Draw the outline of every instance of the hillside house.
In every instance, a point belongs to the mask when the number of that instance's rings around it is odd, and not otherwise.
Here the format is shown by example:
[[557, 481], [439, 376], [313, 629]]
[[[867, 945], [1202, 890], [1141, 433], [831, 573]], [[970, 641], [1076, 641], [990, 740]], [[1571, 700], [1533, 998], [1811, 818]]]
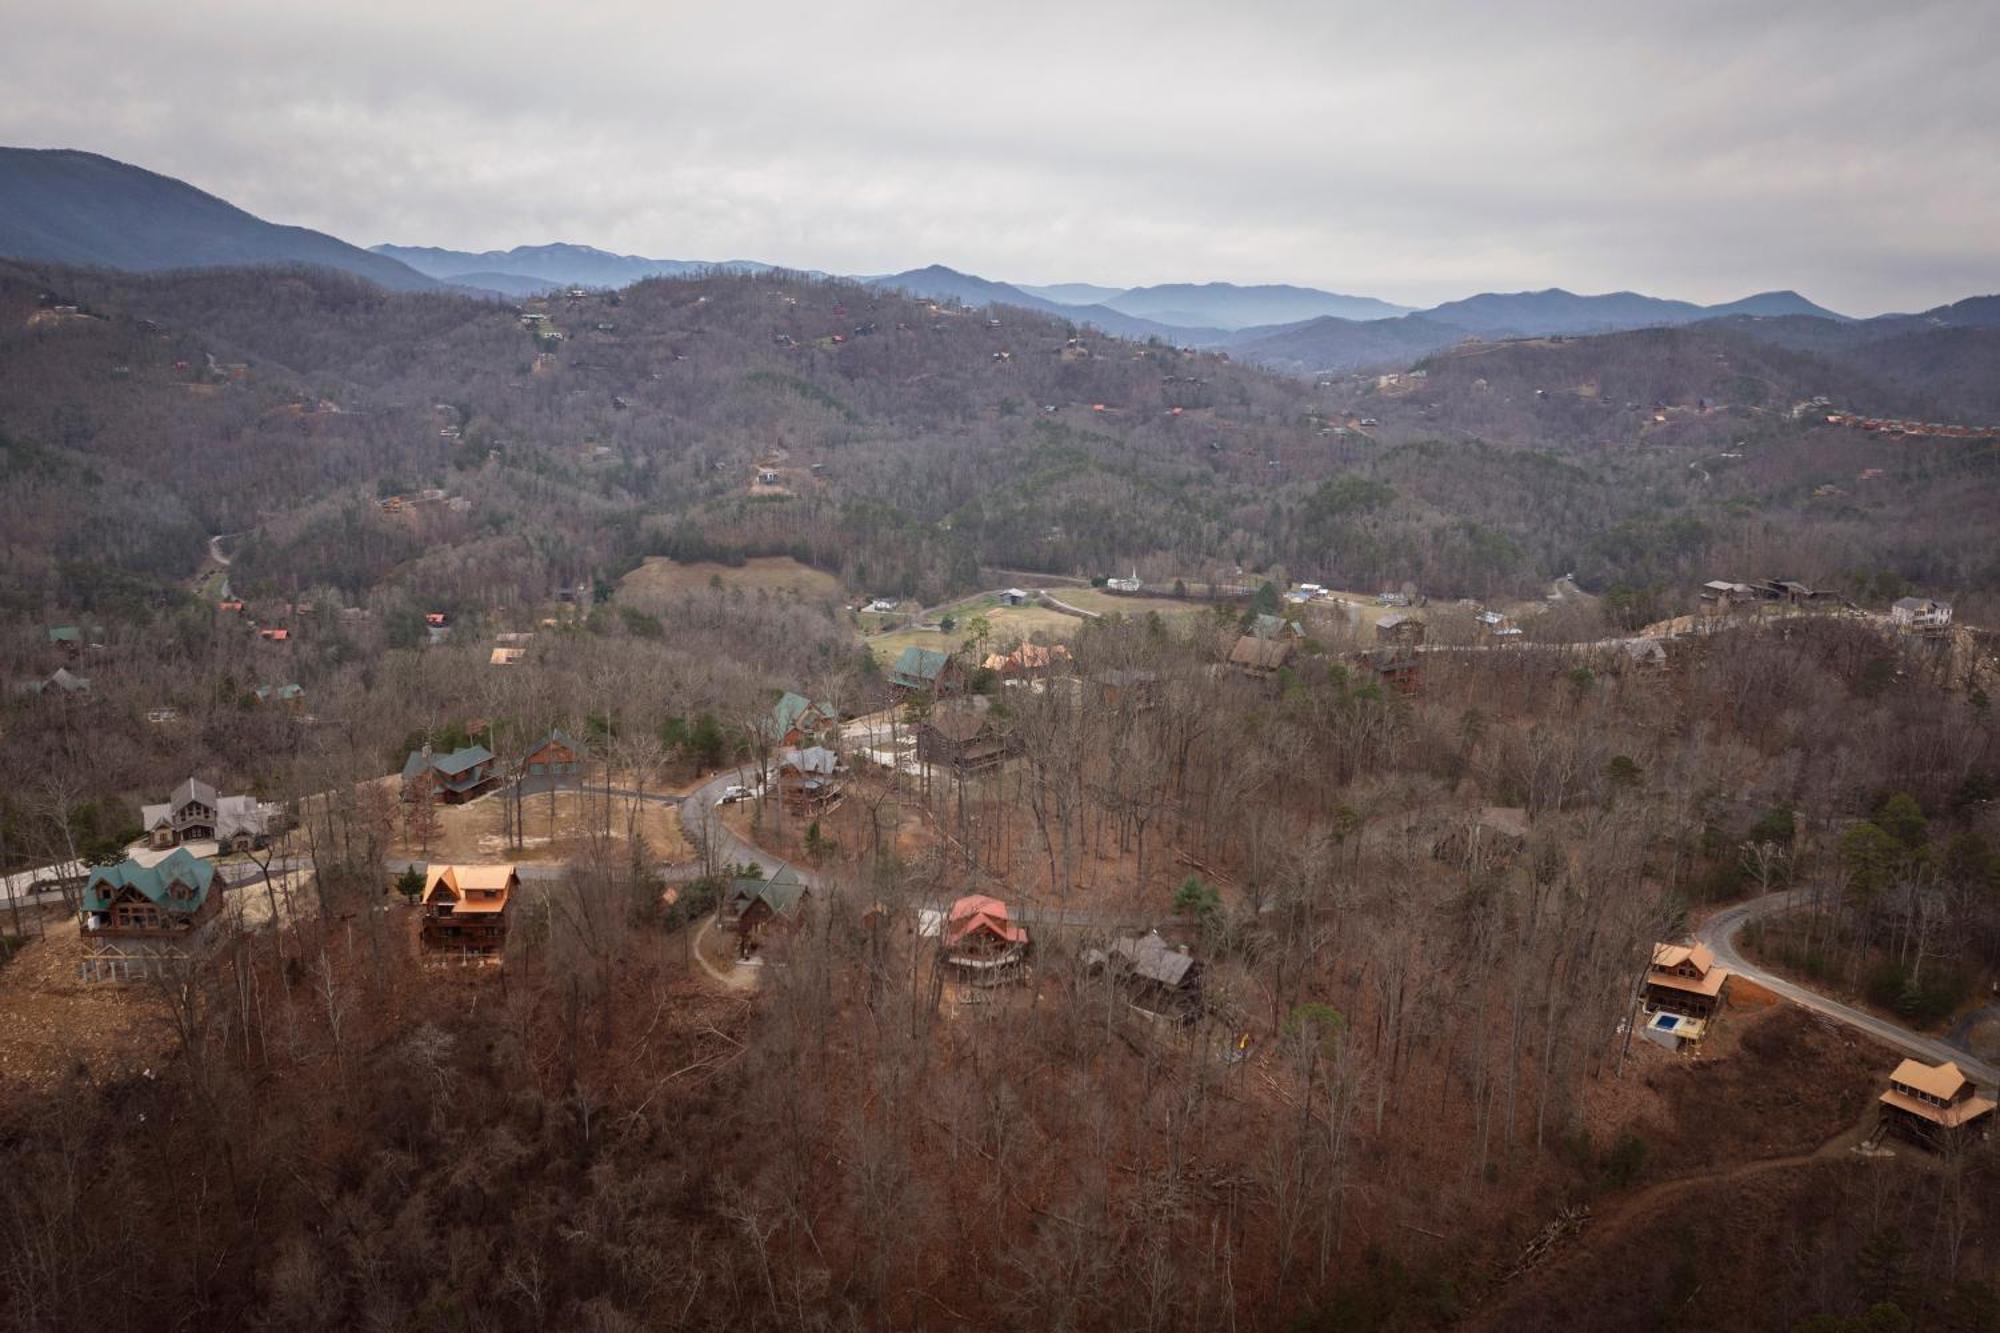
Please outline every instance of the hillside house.
[[882, 614], [888, 614], [896, 612], [900, 604], [896, 598], [874, 598], [863, 608], [867, 613]]
[[421, 750], [411, 752], [401, 772], [401, 800], [414, 800], [423, 786], [428, 785], [436, 799], [449, 803], [461, 803], [483, 793], [498, 782], [494, 755], [485, 746], [473, 745], [442, 755], [435, 755], [427, 743]]
[[1940, 632], [1948, 628], [1952, 619], [1952, 608], [1950, 604], [1927, 598], [1905, 597], [1893, 603], [1890, 610], [1891, 623], [1904, 630], [1920, 633]]
[[1642, 1000], [1645, 1009], [1651, 1013], [1666, 1013], [1705, 1022], [1711, 1018], [1719, 1007], [1729, 972], [1715, 964], [1714, 952], [1702, 944], [1684, 945], [1656, 944], [1644, 984]]
[[265, 845], [274, 808], [260, 803], [249, 795], [222, 796], [211, 786], [191, 776], [172, 793], [166, 803], [142, 805], [141, 822], [148, 845], [157, 850], [171, 849], [184, 843], [214, 841], [225, 851], [245, 851]]
[[1358, 653], [1352, 659], [1359, 675], [1378, 688], [1405, 696], [1420, 694], [1422, 682], [1422, 660], [1415, 652], [1385, 648]]
[[1490, 610], [1483, 610], [1475, 617], [1482, 633], [1497, 639], [1515, 638], [1521, 636], [1521, 630], [1506, 616], [1498, 612]]
[[843, 799], [844, 785], [840, 777], [841, 769], [836, 752], [821, 746], [785, 749], [778, 757], [776, 773], [784, 810], [790, 815], [815, 819], [836, 809]]
[[45, 635], [51, 646], [60, 650], [72, 662], [81, 656], [86, 646], [100, 649], [103, 645], [104, 633], [103, 628], [94, 626], [86, 628], [72, 625], [50, 627]]
[[1252, 636], [1261, 640], [1284, 639], [1299, 639], [1304, 637], [1304, 631], [1296, 621], [1268, 613], [1259, 613], [1252, 618], [1247, 632]]
[[999, 594], [999, 599], [1002, 605], [1013, 607], [1025, 605], [1030, 599], [1030, 594], [1023, 589], [1010, 587]]
[[304, 697], [302, 687], [296, 683], [286, 683], [279, 685], [261, 684], [255, 687], [251, 694], [257, 703], [277, 703], [296, 710], [303, 705]]
[[1025, 965], [1029, 942], [1027, 929], [1011, 919], [1006, 904], [985, 895], [968, 895], [955, 901], [947, 913], [940, 933], [945, 961], [961, 981], [976, 985], [998, 984], [1018, 978]]
[[[1134, 571], [1128, 576], [1107, 579], [1105, 586], [1107, 590], [1115, 593], [1136, 594], [1142, 591], [1143, 583]], [[1102, 405], [1098, 405], [1097, 410], [1102, 410]]]
[[1151, 1012], [1192, 1019], [1202, 1007], [1201, 966], [1184, 947], [1172, 946], [1155, 931], [1142, 936], [1117, 938], [1107, 948], [1086, 950], [1082, 958], [1090, 972], [1110, 975], [1132, 1003]]
[[1270, 679], [1289, 662], [1294, 646], [1291, 639], [1280, 637], [1266, 639], [1246, 634], [1238, 637], [1230, 651], [1228, 659], [1229, 665], [1238, 672], [1253, 679]]
[[1759, 590], [1749, 584], [1724, 580], [1711, 580], [1703, 584], [1700, 596], [1704, 611], [1713, 614], [1722, 612], [1738, 606], [1757, 602], [1760, 598]]
[[1098, 673], [1089, 679], [1091, 700], [1098, 707], [1116, 707], [1126, 704], [1142, 709], [1154, 706], [1158, 701], [1160, 689], [1159, 673], [1150, 669], [1113, 668]]
[[16, 684], [14, 692], [21, 695], [66, 698], [85, 698], [91, 695], [91, 682], [89, 678], [74, 674], [65, 667], [60, 667], [47, 678], [22, 681]]
[[747, 958], [752, 955], [770, 931], [795, 927], [811, 895], [810, 889], [791, 867], [782, 867], [768, 878], [733, 878], [718, 908], [721, 919], [738, 937], [738, 958]]
[[514, 865], [437, 865], [429, 866], [422, 896], [421, 952], [434, 958], [500, 963], [508, 930], [508, 911], [520, 881]]
[[526, 650], [518, 647], [496, 646], [490, 651], [489, 664], [495, 666], [509, 666], [519, 664], [525, 656]]
[[900, 696], [929, 693], [939, 696], [955, 693], [963, 688], [963, 671], [953, 656], [946, 652], [911, 645], [904, 649], [888, 673], [888, 682]]
[[532, 746], [522, 760], [521, 775], [527, 778], [575, 779], [582, 774], [584, 749], [558, 728], [550, 732]]
[[935, 707], [917, 732], [917, 755], [922, 762], [945, 766], [960, 774], [983, 771], [1001, 764], [1016, 748], [1012, 731], [1004, 716], [997, 715], [986, 698], [977, 696], [945, 702]]
[[1068, 647], [1060, 644], [1046, 646], [1023, 643], [1007, 654], [990, 653], [983, 662], [982, 667], [1008, 679], [1045, 675], [1051, 672], [1059, 665], [1066, 665], [1071, 661]]
[[838, 713], [829, 706], [815, 702], [795, 692], [787, 691], [780, 696], [763, 728], [766, 739], [774, 746], [795, 747], [810, 745], [828, 737], [838, 727]]
[[1946, 1139], [1974, 1133], [1983, 1134], [1989, 1129], [1996, 1104], [1993, 1099], [1979, 1096], [1975, 1086], [1952, 1061], [1935, 1067], [1906, 1057], [1891, 1075], [1889, 1089], [1880, 1095], [1879, 1106], [1884, 1124], [1920, 1141], [1936, 1145]]
[[1425, 622], [1417, 617], [1398, 611], [1393, 611], [1382, 616], [1375, 624], [1375, 636], [1378, 643], [1399, 646], [1415, 646], [1425, 642], [1426, 628]]
[[216, 882], [215, 865], [179, 847], [149, 867], [130, 857], [116, 865], [94, 867], [83, 892], [80, 924], [84, 955], [78, 972], [84, 980], [136, 980], [152, 974], [171, 962], [187, 958], [205, 942], [221, 912], [223, 886]]

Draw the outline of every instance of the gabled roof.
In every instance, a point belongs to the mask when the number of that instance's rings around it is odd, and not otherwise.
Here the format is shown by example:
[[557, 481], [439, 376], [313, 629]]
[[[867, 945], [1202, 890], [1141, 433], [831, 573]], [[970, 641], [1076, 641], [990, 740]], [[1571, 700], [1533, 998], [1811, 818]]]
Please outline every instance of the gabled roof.
[[[1652, 967], [1646, 979], [1648, 985], [1710, 997], [1719, 995], [1730, 974], [1727, 970], [1715, 965], [1713, 951], [1701, 944], [1687, 946], [1655, 944]], [[1692, 964], [1699, 975], [1690, 977], [1673, 972], [1684, 963]]]
[[912, 645], [904, 649], [889, 673], [892, 683], [912, 688], [924, 688], [934, 684], [951, 660], [948, 653]]
[[765, 879], [743, 877], [731, 880], [729, 899], [733, 912], [739, 916], [755, 902], [763, 901], [775, 915], [786, 915], [804, 898], [810, 896], [810, 890], [801, 877], [790, 866], [784, 866]]
[[1284, 638], [1261, 639], [1250, 634], [1238, 637], [1228, 659], [1232, 665], [1258, 670], [1274, 670], [1284, 665], [1291, 654], [1292, 644]]
[[[84, 894], [84, 908], [93, 911], [107, 910], [120, 891], [127, 888], [135, 890], [157, 906], [167, 911], [190, 913], [198, 911], [206, 900], [215, 876], [214, 864], [194, 856], [183, 848], [178, 848], [154, 864], [147, 867], [131, 857], [113, 866], [99, 866], [91, 872]], [[184, 884], [194, 891], [188, 899], [175, 900], [168, 891], [174, 883]]]
[[1655, 944], [1652, 966], [1657, 969], [1670, 969], [1691, 961], [1698, 971], [1706, 972], [1714, 965], [1714, 953], [1708, 946], [1698, 943], [1690, 946], [1662, 944]]
[[949, 701], [934, 707], [926, 724], [939, 735], [954, 743], [961, 744], [976, 738], [991, 727], [996, 729], [999, 720], [993, 715], [988, 699], [976, 696], [972, 699]]
[[1028, 937], [1025, 928], [1009, 921], [1006, 905], [998, 900], [984, 895], [968, 895], [955, 901], [947, 916], [949, 927], [946, 933], [946, 945], [954, 945], [977, 932], [989, 932], [1010, 943], [1025, 943]]
[[1135, 975], [1168, 987], [1179, 987], [1186, 981], [1195, 963], [1191, 955], [1170, 945], [1156, 932], [1149, 932], [1143, 937], [1120, 937], [1112, 942], [1107, 957], [1125, 962]]
[[1249, 631], [1252, 636], [1259, 639], [1269, 639], [1286, 635], [1297, 636], [1303, 634], [1297, 623], [1269, 613], [1260, 613], [1254, 618]]
[[[504, 911], [518, 878], [516, 868], [513, 864], [432, 864], [427, 868], [425, 888], [421, 900], [427, 906], [441, 894], [455, 900], [455, 911], [463, 913]], [[481, 894], [478, 898], [468, 897], [472, 893]]]
[[482, 745], [471, 745], [444, 755], [433, 755], [432, 766], [442, 773], [453, 776], [470, 770], [493, 759], [493, 753]]
[[535, 743], [528, 752], [531, 757], [552, 746], [560, 747], [580, 758], [583, 751], [581, 746], [571, 738], [561, 728], [552, 730]]
[[803, 748], [788, 748], [779, 755], [779, 769], [794, 769], [803, 773], [829, 775], [835, 774], [838, 762], [835, 752], [825, 747], [812, 746]]
[[1914, 1059], [1905, 1058], [1891, 1075], [1891, 1081], [1948, 1101], [1955, 1097], [1968, 1080], [1953, 1061], [1935, 1067]]
[[785, 691], [774, 706], [769, 725], [769, 734], [772, 739], [780, 739], [797, 727], [813, 728], [831, 721], [835, 716], [833, 710], [793, 691]]

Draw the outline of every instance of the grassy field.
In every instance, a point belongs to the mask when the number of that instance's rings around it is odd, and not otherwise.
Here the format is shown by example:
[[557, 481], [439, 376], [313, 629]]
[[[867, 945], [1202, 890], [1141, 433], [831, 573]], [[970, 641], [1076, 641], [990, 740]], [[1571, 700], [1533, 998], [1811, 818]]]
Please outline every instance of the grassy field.
[[1068, 640], [1083, 622], [1077, 617], [1035, 605], [1003, 606], [993, 596], [983, 596], [956, 604], [938, 614], [952, 616], [956, 628], [948, 633], [911, 628], [868, 637], [864, 640], [880, 662], [893, 662], [907, 645], [954, 651], [968, 638], [968, 622], [975, 617], [985, 618], [991, 630], [985, 644], [990, 652], [1037, 635], [1044, 639]]
[[615, 600], [622, 604], [659, 600], [709, 586], [716, 579], [726, 588], [794, 593], [810, 599], [839, 598], [842, 592], [838, 578], [787, 557], [757, 557], [748, 559], [741, 567], [708, 562], [682, 564], [664, 557], [651, 558], [620, 580]]
[[1205, 612], [1212, 604], [1204, 601], [1116, 595], [1097, 588], [1051, 588], [1050, 593], [1054, 598], [1067, 604], [1104, 615], [1121, 614], [1130, 617], [1142, 616], [1151, 611], [1157, 611], [1166, 616]]

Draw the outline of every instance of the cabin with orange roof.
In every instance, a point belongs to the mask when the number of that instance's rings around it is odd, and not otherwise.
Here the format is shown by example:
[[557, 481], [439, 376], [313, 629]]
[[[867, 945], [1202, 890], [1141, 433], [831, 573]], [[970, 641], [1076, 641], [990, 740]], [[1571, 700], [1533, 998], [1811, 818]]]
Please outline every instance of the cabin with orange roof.
[[1719, 1007], [1724, 986], [1730, 974], [1716, 964], [1713, 951], [1702, 944], [1686, 945], [1656, 944], [1644, 986], [1644, 1006], [1649, 1012], [1671, 1014], [1706, 1022]]
[[975, 985], [995, 984], [1016, 979], [1024, 966], [1029, 942], [1027, 929], [1011, 918], [1006, 904], [987, 895], [968, 895], [955, 900], [946, 916], [942, 932], [943, 957], [960, 979]]
[[429, 866], [420, 903], [422, 911], [421, 946], [425, 956], [442, 959], [501, 962], [508, 927], [508, 910], [520, 880], [514, 865], [458, 865], [436, 864]]
[[1936, 1146], [1947, 1140], [1986, 1133], [1990, 1129], [1996, 1101], [1979, 1095], [1975, 1084], [1951, 1061], [1935, 1066], [1906, 1057], [1891, 1075], [1889, 1089], [1880, 1095], [1879, 1104], [1883, 1124], [1921, 1142]]

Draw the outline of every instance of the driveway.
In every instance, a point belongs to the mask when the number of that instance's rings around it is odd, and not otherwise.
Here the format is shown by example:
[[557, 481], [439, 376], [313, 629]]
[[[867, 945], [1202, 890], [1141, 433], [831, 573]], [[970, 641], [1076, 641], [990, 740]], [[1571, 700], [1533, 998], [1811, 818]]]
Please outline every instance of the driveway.
[[1774, 974], [1745, 958], [1736, 947], [1737, 936], [1749, 921], [1801, 904], [1806, 891], [1795, 889], [1769, 894], [1720, 911], [1703, 922], [1694, 932], [1696, 940], [1712, 949], [1721, 965], [1805, 1008], [1862, 1031], [1894, 1048], [1933, 1064], [1954, 1061], [1967, 1076], [1988, 1087], [2000, 1084], [2000, 1068], [1955, 1045], [1919, 1033], [1807, 989]]
[[723, 864], [757, 864], [768, 878], [779, 870], [788, 868], [817, 894], [825, 889], [823, 878], [810, 868], [793, 865], [738, 836], [721, 818], [717, 804], [724, 790], [732, 784], [751, 785], [756, 779], [757, 769], [749, 766], [720, 772], [685, 797], [681, 809], [682, 826], [691, 838], [712, 842], [716, 862]]

